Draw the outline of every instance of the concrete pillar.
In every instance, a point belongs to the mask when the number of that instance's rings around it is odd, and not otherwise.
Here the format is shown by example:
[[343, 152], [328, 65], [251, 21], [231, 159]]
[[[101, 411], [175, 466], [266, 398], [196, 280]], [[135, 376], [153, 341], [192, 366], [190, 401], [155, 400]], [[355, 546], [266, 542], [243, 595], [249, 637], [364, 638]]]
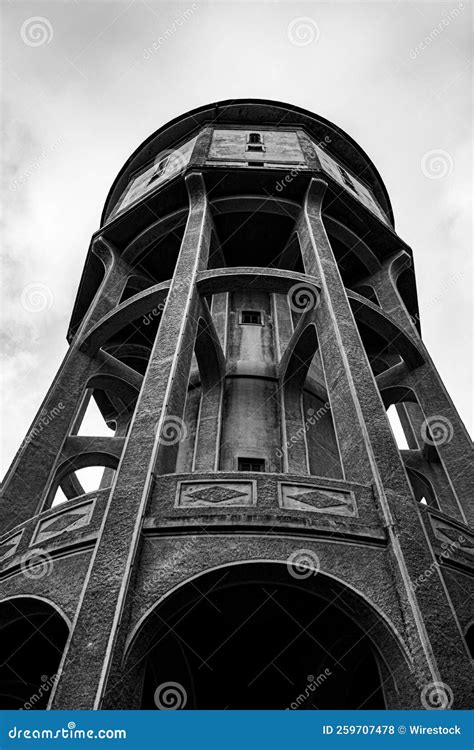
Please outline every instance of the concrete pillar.
[[423, 415], [420, 421], [415, 408], [408, 408], [406, 414], [418, 443], [422, 447], [428, 436], [428, 443], [435, 446], [453, 491], [454, 501], [446, 511], [465, 523], [474, 523], [474, 508], [471, 500], [474, 483], [474, 461], [465, 460], [467, 456], [473, 456], [473, 445], [469, 435], [406, 309], [396, 287], [397, 269], [399, 274], [405, 267], [398, 257], [386, 264], [373, 278], [375, 288], [383, 309], [387, 311], [403, 329], [408, 331], [416, 340], [423, 353], [425, 360], [424, 364], [404, 377], [403, 385], [413, 388]]
[[139, 549], [141, 528], [155, 473], [166, 473], [174, 470], [179, 440], [183, 435], [184, 423], [182, 419], [201, 302], [195, 284], [196, 274], [206, 268], [210, 242], [211, 225], [202, 174], [192, 173], [185, 178], [191, 207], [174, 275], [127, 440], [116, 475], [105, 514], [102, 528], [84, 585], [60, 669], [60, 676], [50, 703], [51, 708], [64, 709], [73, 706], [78, 709], [101, 708], [113, 655], [120, 658], [114, 649], [129, 588], [131, 571]]
[[322, 204], [327, 185], [323, 180], [311, 179], [305, 200], [300, 234], [305, 261], [313, 256], [318, 268], [321, 285], [321, 302], [317, 311], [318, 336], [330, 403], [345, 476], [348, 480], [372, 485], [388, 540], [389, 550], [388, 559], [406, 621], [416, 678], [420, 689], [429, 682], [443, 680], [459, 695], [466, 694], [467, 684], [454, 667], [450, 653], [455, 649], [465, 653], [465, 646], [439, 571], [430, 578], [430, 587], [421, 587], [414, 592], [412, 582], [433, 563], [419, 510], [414, 501], [399, 452], [390, 429], [383, 404], [363, 346], [322, 220]]

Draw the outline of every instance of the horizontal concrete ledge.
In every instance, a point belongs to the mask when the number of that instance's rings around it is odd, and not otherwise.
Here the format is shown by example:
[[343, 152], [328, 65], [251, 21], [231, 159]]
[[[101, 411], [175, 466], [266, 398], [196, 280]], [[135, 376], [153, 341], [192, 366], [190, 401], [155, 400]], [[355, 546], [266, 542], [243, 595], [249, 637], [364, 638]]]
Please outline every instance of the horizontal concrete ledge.
[[168, 478], [172, 477], [178, 481], [184, 480], [194, 482], [202, 480], [207, 482], [218, 481], [232, 481], [236, 479], [248, 480], [271, 479], [287, 483], [301, 483], [321, 487], [339, 489], [343, 491], [356, 490], [371, 490], [373, 485], [350, 482], [339, 478], [305, 474], [289, 474], [278, 472], [248, 472], [226, 470], [219, 471], [159, 474], [154, 476], [157, 482], [163, 478]]
[[147, 317], [152, 320], [160, 316], [169, 290], [171, 285], [171, 281], [165, 281], [140, 292], [123, 302], [106, 314], [88, 333], [80, 345], [80, 349], [91, 356], [115, 334], [128, 325], [141, 317]]
[[473, 533], [474, 529], [455, 518], [444, 512], [438, 509], [427, 506], [420, 506], [422, 513], [434, 518], [436, 518], [444, 522], [448, 523], [452, 526], [456, 527], [461, 533], [463, 532], [470, 536]]
[[317, 279], [308, 275], [280, 269], [272, 269], [264, 267], [231, 267], [202, 272], [197, 276], [197, 286], [201, 296], [232, 291], [239, 289], [247, 289], [251, 286], [252, 288], [269, 292], [286, 294], [295, 284], [302, 284], [308, 287], [315, 287], [319, 292], [320, 286]]
[[[67, 557], [85, 552], [91, 551], [95, 546], [97, 539], [97, 532], [88, 539], [82, 539], [76, 542], [55, 548], [48, 548], [48, 543], [44, 543], [36, 547], [32, 547], [30, 551], [32, 552], [40, 547], [42, 551], [47, 553], [49, 560], [54, 567], [54, 561]], [[0, 581], [6, 580], [11, 577], [15, 576], [19, 573], [23, 575], [23, 568], [22, 561], [18, 562], [18, 558], [16, 556], [12, 561], [12, 566], [6, 566], [4, 570], [0, 572]], [[25, 581], [31, 581], [27, 577]], [[45, 576], [46, 581], [49, 576]]]
[[[318, 538], [327, 543], [344, 543], [375, 547], [387, 547], [388, 539], [382, 531], [363, 527], [358, 530], [352, 529], [345, 531], [326, 528], [322, 525], [313, 527], [303, 522], [298, 523], [293, 519], [275, 514], [267, 515], [263, 518], [247, 514], [237, 523], [234, 518], [225, 523], [222, 518], [210, 518], [207, 514], [191, 518], [182, 516], [174, 518], [146, 518], [143, 528], [143, 532], [146, 537], [174, 538], [184, 536], [200, 536], [204, 537], [212, 535], [233, 536], [255, 536], [295, 538], [313, 540]], [[274, 527], [277, 522], [279, 527]]]

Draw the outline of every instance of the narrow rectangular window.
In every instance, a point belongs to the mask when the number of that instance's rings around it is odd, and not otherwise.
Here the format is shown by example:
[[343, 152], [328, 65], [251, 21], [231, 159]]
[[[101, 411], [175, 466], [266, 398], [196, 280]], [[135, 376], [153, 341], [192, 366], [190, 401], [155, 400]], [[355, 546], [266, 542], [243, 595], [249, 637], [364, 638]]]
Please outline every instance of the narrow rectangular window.
[[265, 148], [262, 134], [257, 132], [250, 132], [247, 137], [247, 144], [246, 151], [261, 152], [265, 151]]
[[265, 460], [257, 458], [246, 458], [238, 458], [238, 471], [253, 472], [265, 472]]
[[262, 317], [260, 311], [249, 310], [241, 311], [241, 324], [246, 325], [262, 325]]

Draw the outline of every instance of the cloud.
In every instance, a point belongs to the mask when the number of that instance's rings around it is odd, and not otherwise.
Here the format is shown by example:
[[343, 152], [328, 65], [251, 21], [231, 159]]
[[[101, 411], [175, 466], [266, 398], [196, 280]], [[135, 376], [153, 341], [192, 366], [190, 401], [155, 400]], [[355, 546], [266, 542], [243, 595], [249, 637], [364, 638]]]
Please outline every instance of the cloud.
[[[192, 3], [135, 2], [41, 3], [41, 14], [53, 25], [51, 40], [38, 47], [26, 46], [20, 34], [23, 21], [39, 13], [37, 3], [8, 4], [4, 9], [5, 20], [2, 77], [5, 94], [3, 133], [5, 211], [2, 225], [5, 277], [4, 326], [5, 376], [8, 395], [3, 435], [5, 465], [13, 455], [50, 384], [64, 352], [66, 330], [90, 237], [98, 226], [102, 206], [115, 175], [138, 144], [167, 120], [196, 106], [221, 99], [251, 96], [287, 101], [320, 113], [348, 131], [372, 157], [389, 188], [399, 233], [414, 247], [423, 329], [432, 354], [462, 415], [470, 419], [472, 393], [465, 326], [471, 297], [464, 281], [437, 306], [429, 305], [432, 297], [461, 266], [468, 268], [470, 247], [469, 167], [472, 162], [469, 131], [471, 98], [468, 62], [471, 53], [466, 15], [455, 19], [413, 60], [409, 54], [456, 4], [441, 6], [436, 3], [197, 3], [198, 9], [146, 60], [143, 53]], [[444, 180], [426, 180], [420, 169], [421, 158], [429, 149], [445, 149], [453, 157], [454, 169]], [[292, 45], [287, 38], [288, 23], [298, 16], [313, 16], [320, 32], [316, 41], [303, 47]], [[23, 308], [20, 295], [28, 284], [46, 285], [54, 302], [38, 314]]]

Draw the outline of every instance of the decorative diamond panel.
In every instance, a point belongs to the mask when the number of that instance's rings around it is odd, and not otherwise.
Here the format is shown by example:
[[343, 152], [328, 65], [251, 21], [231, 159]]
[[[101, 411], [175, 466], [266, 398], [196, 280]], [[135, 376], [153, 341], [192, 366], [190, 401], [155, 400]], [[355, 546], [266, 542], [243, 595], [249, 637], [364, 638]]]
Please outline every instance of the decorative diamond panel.
[[64, 507], [61, 512], [40, 522], [32, 539], [30, 546], [39, 544], [64, 533], [72, 531], [88, 525], [91, 519], [94, 505], [95, 497], [88, 502], [70, 509]]
[[12, 536], [0, 544], [0, 563], [7, 559], [14, 555], [18, 547], [23, 531], [22, 529], [21, 531]]
[[253, 506], [255, 501], [254, 496], [254, 482], [211, 482], [187, 483], [183, 482], [178, 489], [178, 493], [176, 505], [179, 507], [208, 507], [212, 506], [225, 507]]
[[353, 516], [357, 515], [356, 505], [353, 493], [326, 488], [311, 487], [306, 485], [293, 485], [280, 484], [280, 493], [281, 507], [291, 509], [313, 512], [349, 516]]

